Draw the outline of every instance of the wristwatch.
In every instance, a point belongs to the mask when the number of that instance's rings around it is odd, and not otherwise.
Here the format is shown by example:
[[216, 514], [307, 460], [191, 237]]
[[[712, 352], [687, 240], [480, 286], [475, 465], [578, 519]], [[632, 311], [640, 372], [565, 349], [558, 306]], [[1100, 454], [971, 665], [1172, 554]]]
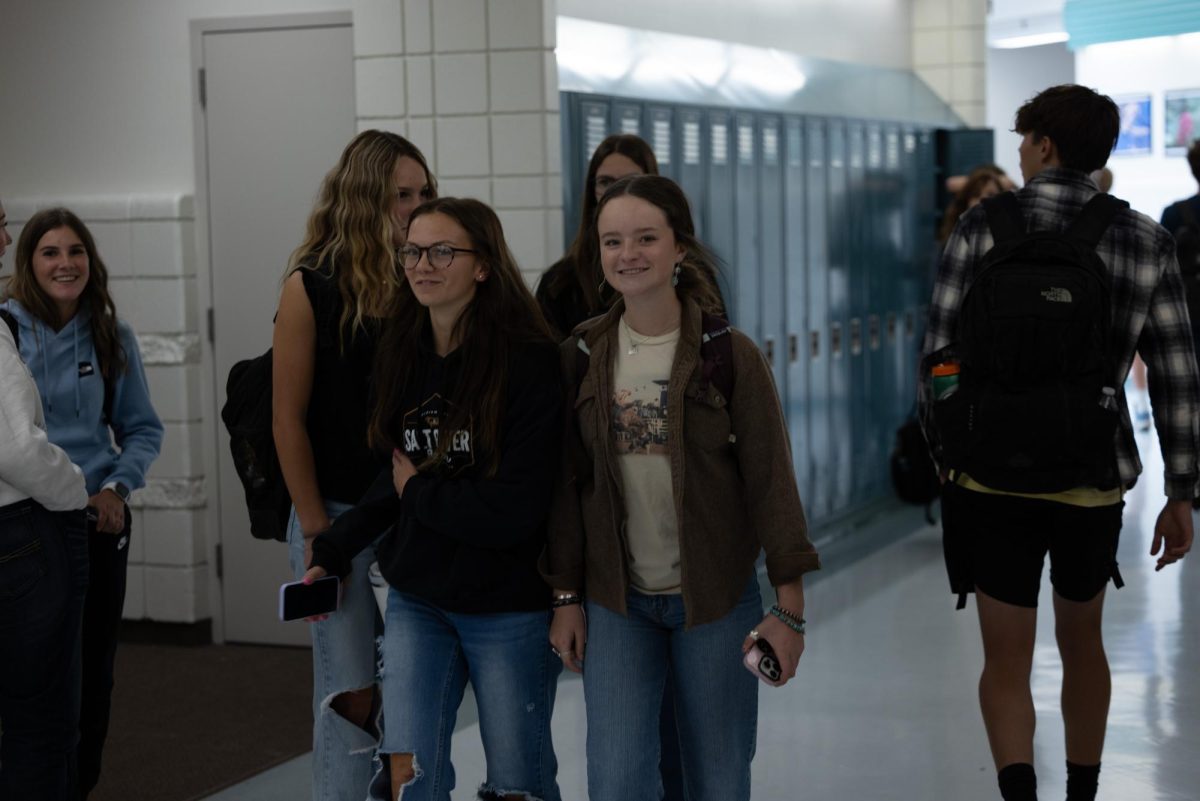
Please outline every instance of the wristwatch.
[[101, 490], [109, 490], [116, 494], [123, 503], [128, 503], [129, 498], [131, 491], [128, 486], [121, 482], [112, 482], [103, 486]]

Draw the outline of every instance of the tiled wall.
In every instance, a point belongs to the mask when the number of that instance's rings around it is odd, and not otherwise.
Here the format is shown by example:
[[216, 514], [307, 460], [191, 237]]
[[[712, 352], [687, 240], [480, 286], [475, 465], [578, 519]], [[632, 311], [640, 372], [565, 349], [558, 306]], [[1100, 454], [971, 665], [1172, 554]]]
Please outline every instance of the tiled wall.
[[971, 126], [985, 126], [985, 85], [987, 0], [914, 0], [912, 30], [912, 61], [915, 72]]
[[207, 501], [202, 462], [201, 378], [193, 200], [191, 196], [168, 196], [45, 198], [5, 198], [12, 236], [16, 239], [24, 222], [39, 208], [63, 204], [79, 215], [92, 232], [110, 275], [110, 288], [119, 316], [128, 322], [137, 334], [153, 403], [166, 428], [162, 453], [148, 472], [146, 488], [133, 493], [130, 504], [133, 514], [125, 618], [188, 623], [210, 617], [204, 535]]
[[492, 204], [502, 221], [508, 242], [531, 286], [547, 265], [560, 258], [562, 250], [560, 151], [557, 76], [554, 54], [555, 2], [545, 0], [353, 0], [358, 127], [392, 130], [411, 139], [427, 155], [443, 195], [471, 196]]

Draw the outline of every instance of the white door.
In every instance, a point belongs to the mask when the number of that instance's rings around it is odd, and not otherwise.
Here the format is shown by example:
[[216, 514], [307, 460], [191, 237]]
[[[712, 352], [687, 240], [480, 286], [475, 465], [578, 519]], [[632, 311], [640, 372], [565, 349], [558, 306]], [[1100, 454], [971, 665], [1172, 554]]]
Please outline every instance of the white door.
[[[212, 306], [214, 388], [218, 410], [225, 401], [225, 380], [233, 363], [259, 354], [271, 345], [272, 320], [287, 259], [300, 240], [320, 182], [355, 132], [355, 98], [352, 31], [350, 24], [289, 27], [258, 18], [240, 29], [202, 31], [201, 40], [204, 108], [203, 119], [207, 167], [207, 208]], [[252, 539], [242, 490], [234, 471], [226, 431], [218, 424], [218, 474], [224, 637], [226, 641], [307, 645], [310, 637], [305, 623], [280, 623], [276, 614], [279, 583], [292, 579], [286, 544]]]

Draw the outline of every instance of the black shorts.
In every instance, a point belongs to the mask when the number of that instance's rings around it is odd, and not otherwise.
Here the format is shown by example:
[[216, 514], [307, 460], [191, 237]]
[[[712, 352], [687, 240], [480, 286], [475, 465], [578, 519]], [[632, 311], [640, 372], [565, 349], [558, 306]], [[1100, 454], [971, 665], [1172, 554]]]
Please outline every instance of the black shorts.
[[1021, 607], [1037, 608], [1044, 557], [1050, 553], [1052, 585], [1057, 594], [1070, 601], [1084, 602], [1093, 599], [1112, 578], [1118, 588], [1121, 584], [1116, 558], [1124, 502], [1100, 507], [1081, 507], [1051, 501], [985, 493], [946, 483], [942, 494], [943, 546], [952, 590], [959, 594], [977, 589], [998, 600]]

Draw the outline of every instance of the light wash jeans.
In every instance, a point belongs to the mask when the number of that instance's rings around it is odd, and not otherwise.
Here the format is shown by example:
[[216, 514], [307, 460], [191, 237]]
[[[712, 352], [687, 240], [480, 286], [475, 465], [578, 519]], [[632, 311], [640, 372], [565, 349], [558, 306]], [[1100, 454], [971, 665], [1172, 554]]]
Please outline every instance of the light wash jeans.
[[415, 778], [403, 788], [403, 801], [448, 801], [456, 779], [449, 752], [457, 714], [469, 679], [474, 692], [486, 762], [486, 776], [478, 792], [485, 799], [517, 792], [542, 801], [561, 801], [556, 779], [557, 764], [551, 740], [550, 721], [561, 662], [551, 654], [548, 643], [549, 611], [484, 614], [451, 614], [423, 600], [389, 589], [383, 644], [381, 682], [386, 726], [379, 751], [382, 767], [370, 786], [370, 799], [390, 798], [389, 753], [413, 753]]
[[650, 595], [629, 591], [626, 617], [593, 603], [586, 603], [588, 634], [583, 677], [587, 720], [587, 771], [589, 801], [619, 801], [662, 798], [659, 720], [665, 686], [670, 675], [678, 730], [685, 795], [693, 801], [747, 801], [750, 797], [750, 767], [756, 743], [758, 680], [743, 667], [741, 645], [748, 632], [762, 621], [763, 612], [757, 578], [753, 577], [735, 608], [717, 621], [684, 630], [685, 613], [681, 594]]
[[[343, 584], [343, 593], [339, 610], [324, 621], [310, 624], [313, 647], [313, 706], [314, 722], [312, 770], [313, 801], [364, 801], [373, 770], [372, 763], [376, 740], [373, 735], [338, 715], [330, 706], [333, 699], [343, 692], [371, 687], [377, 681], [376, 639], [379, 615], [368, 578], [368, 571], [375, 558], [375, 548], [369, 547], [354, 558], [352, 571]], [[291, 565], [297, 579], [304, 575], [304, 542], [294, 507], [289, 520], [288, 535]], [[351, 507], [347, 504], [327, 500], [325, 509], [331, 521]]]

